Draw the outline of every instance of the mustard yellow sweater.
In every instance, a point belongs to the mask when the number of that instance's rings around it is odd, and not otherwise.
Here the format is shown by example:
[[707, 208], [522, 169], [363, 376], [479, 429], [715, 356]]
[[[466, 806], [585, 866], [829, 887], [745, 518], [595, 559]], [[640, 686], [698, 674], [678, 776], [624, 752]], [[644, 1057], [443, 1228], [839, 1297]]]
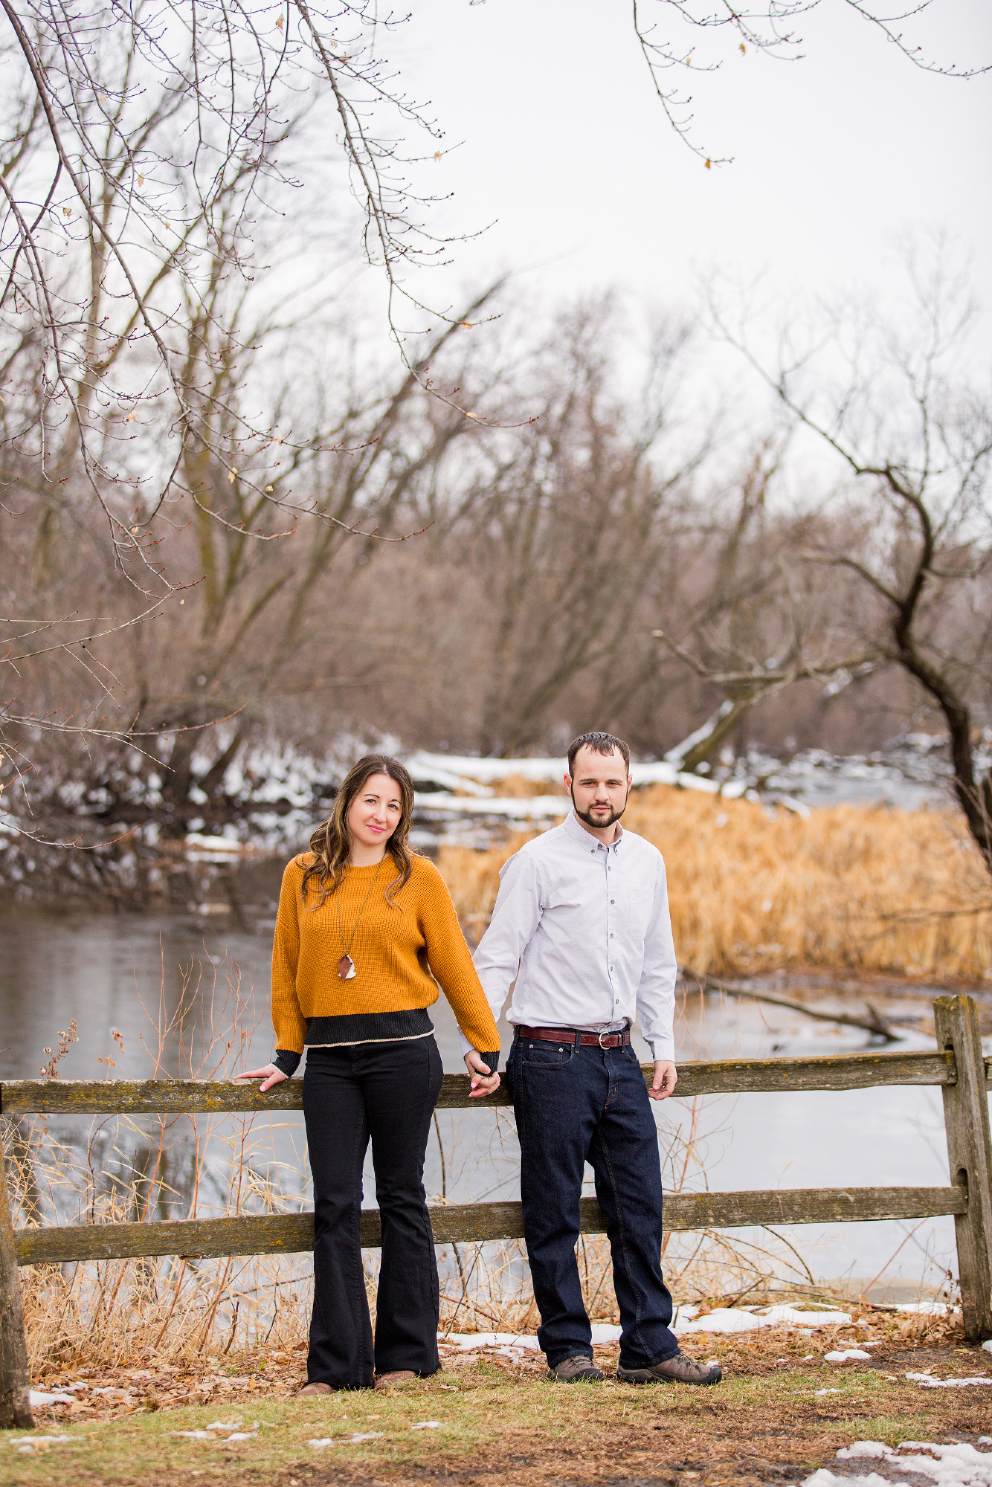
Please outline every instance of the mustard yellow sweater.
[[[425, 1009], [437, 1001], [440, 982], [465, 1037], [480, 1052], [500, 1049], [498, 1032], [446, 886], [435, 866], [425, 857], [414, 856], [410, 879], [389, 904], [384, 893], [399, 872], [388, 852], [367, 902], [376, 867], [349, 867], [339, 890], [314, 909], [320, 893], [313, 879], [308, 882], [306, 904], [301, 897], [302, 874], [313, 858], [309, 853], [293, 859], [284, 871], [274, 938], [272, 972], [272, 1015], [278, 1050], [300, 1055], [305, 1045], [351, 1044], [427, 1035], [432, 1029]], [[339, 979], [338, 962], [348, 948], [357, 973], [349, 980]]]

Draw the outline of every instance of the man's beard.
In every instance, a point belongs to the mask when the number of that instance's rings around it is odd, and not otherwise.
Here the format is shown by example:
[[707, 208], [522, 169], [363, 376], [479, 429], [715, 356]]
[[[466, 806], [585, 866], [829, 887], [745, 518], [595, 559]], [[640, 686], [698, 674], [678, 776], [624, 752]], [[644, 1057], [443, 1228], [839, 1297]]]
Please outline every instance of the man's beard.
[[574, 810], [579, 819], [589, 826], [597, 830], [607, 828], [619, 820], [625, 812], [628, 796], [625, 796], [623, 804], [619, 810], [611, 812], [605, 820], [594, 818], [590, 812], [582, 812], [575, 803], [574, 786], [570, 791]]

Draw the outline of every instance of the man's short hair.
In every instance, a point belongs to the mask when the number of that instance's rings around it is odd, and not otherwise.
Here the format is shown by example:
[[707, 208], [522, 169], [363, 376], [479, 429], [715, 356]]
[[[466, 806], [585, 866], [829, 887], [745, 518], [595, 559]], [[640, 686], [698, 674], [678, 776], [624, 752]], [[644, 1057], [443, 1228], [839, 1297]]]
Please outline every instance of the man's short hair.
[[568, 748], [568, 771], [570, 776], [574, 774], [574, 761], [580, 749], [587, 747], [600, 755], [607, 756], [616, 751], [622, 755], [625, 767], [625, 773], [629, 774], [630, 750], [628, 745], [622, 740], [608, 733], [602, 732], [590, 732], [577, 737]]

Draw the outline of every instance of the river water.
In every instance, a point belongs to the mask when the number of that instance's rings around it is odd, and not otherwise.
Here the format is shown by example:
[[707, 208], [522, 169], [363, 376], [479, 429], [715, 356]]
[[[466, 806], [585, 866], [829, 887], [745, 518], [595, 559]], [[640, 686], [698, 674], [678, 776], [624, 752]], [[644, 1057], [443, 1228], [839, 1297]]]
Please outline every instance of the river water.
[[[187, 1042], [194, 1052], [194, 1077], [218, 1077], [225, 1066], [247, 1068], [272, 1056], [268, 1008], [270, 939], [263, 921], [252, 934], [234, 933], [224, 924], [190, 915], [60, 916], [28, 910], [0, 915], [0, 1078], [36, 1078], [72, 1018], [79, 1034], [58, 1065], [61, 1078], [150, 1077], [153, 1073], [190, 1074], [169, 1026], [178, 1006], [187, 1006]], [[945, 1184], [948, 1178], [939, 1090], [886, 1088], [838, 1093], [764, 1094], [691, 1102], [671, 1101], [655, 1108], [669, 1172], [683, 1162], [685, 1137], [695, 1138], [685, 1177], [686, 1189]], [[819, 1280], [885, 1278], [903, 1300], [922, 1284], [935, 1287], [955, 1263], [952, 1219], [806, 1227], [781, 1230]], [[680, 1001], [677, 1036], [679, 1058], [821, 1054], [864, 1049], [868, 1035], [753, 1002], [692, 997]], [[514, 1195], [516, 1146], [509, 1112], [442, 1112], [428, 1154], [427, 1189], [456, 1202]], [[292, 1204], [308, 1204], [302, 1115], [290, 1113], [255, 1121], [251, 1159], [259, 1179], [274, 1182]], [[89, 1164], [124, 1170], [147, 1137], [147, 1122], [123, 1123], [111, 1139], [100, 1122], [102, 1146], [94, 1143], [89, 1122], [48, 1121], [69, 1148], [90, 1148]], [[223, 1154], [211, 1157], [213, 1182], [201, 1186], [198, 1212], [223, 1211], [231, 1172], [224, 1122], [214, 1122]], [[432, 1012], [446, 1071], [462, 1071], [454, 1019], [443, 997]], [[173, 1198], [161, 1197], [152, 1217], [184, 1213], [189, 1189], [173, 1170]], [[924, 1033], [910, 1030], [900, 1048], [932, 1047]], [[374, 1179], [369, 1165], [365, 1202], [375, 1205]], [[918, 989], [907, 1009], [921, 1011]]]

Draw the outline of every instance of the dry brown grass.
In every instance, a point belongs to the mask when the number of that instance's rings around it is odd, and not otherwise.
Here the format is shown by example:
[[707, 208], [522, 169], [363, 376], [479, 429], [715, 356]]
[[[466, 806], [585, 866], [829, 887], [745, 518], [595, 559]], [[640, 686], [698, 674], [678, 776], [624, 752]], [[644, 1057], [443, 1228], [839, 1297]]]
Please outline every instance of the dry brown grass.
[[[207, 1260], [161, 1259], [111, 1261], [29, 1267], [22, 1272], [24, 1315], [32, 1377], [37, 1381], [60, 1371], [148, 1369], [186, 1373], [227, 1367], [224, 1360], [259, 1347], [271, 1355], [293, 1354], [305, 1344], [313, 1295], [311, 1256], [302, 1254]], [[677, 1236], [665, 1251], [666, 1278], [681, 1302], [721, 1306], [744, 1294], [750, 1301], [785, 1284], [790, 1299], [830, 1294], [816, 1285], [801, 1259], [766, 1234], [760, 1244], [737, 1235], [704, 1232]], [[539, 1321], [521, 1241], [496, 1244], [440, 1246], [442, 1332], [535, 1332]], [[594, 1321], [619, 1322], [608, 1242], [604, 1236], [581, 1236], [577, 1250], [587, 1310]], [[97, 1222], [133, 1216], [134, 1205], [100, 1203], [93, 1214]], [[365, 1255], [370, 1308], [374, 1319], [378, 1253]], [[35, 1154], [34, 1175], [48, 1188], [54, 1172], [50, 1166]]]
[[499, 871], [505, 861], [536, 833], [511, 833], [505, 846], [484, 850], [458, 846], [442, 846], [436, 861], [450, 892], [463, 929], [470, 944], [474, 947], [481, 938], [489, 922], [499, 887]]
[[[940, 810], [909, 811], [848, 805], [817, 809], [806, 818], [787, 810], [657, 785], [633, 796], [624, 823], [657, 845], [666, 858], [676, 948], [683, 966], [700, 973], [741, 975], [799, 966], [881, 972], [946, 981], [992, 979], [992, 886], [958, 815]], [[497, 893], [499, 866], [529, 837], [519, 834], [501, 849], [442, 848], [438, 860], [469, 938], [475, 943], [484, 931]]]
[[500, 780], [494, 787], [498, 795], [505, 798], [528, 799], [563, 793], [560, 780], [555, 782], [545, 779], [533, 780], [519, 774], [511, 774]]
[[[49, 1487], [53, 1481], [88, 1487], [120, 1482], [125, 1487], [172, 1487], [186, 1479], [264, 1487], [334, 1484], [338, 1487], [412, 1487], [434, 1482], [475, 1487], [571, 1487], [649, 1483], [656, 1487], [758, 1487], [801, 1483], [818, 1464], [835, 1465], [835, 1452], [855, 1439], [943, 1441], [949, 1437], [974, 1441], [987, 1429], [988, 1389], [921, 1389], [905, 1375], [931, 1369], [939, 1376], [986, 1375], [988, 1355], [965, 1347], [953, 1330], [907, 1343], [887, 1321], [872, 1314], [851, 1326], [804, 1336], [794, 1331], [692, 1338], [697, 1356], [718, 1355], [726, 1376], [717, 1389], [633, 1388], [615, 1381], [616, 1346], [595, 1349], [607, 1379], [594, 1387], [559, 1388], [546, 1383], [543, 1359], [534, 1353], [512, 1360], [491, 1349], [469, 1354], [444, 1349], [444, 1372], [404, 1390], [344, 1392], [320, 1399], [291, 1397], [302, 1381], [304, 1354], [259, 1349], [213, 1364], [101, 1373], [52, 1371], [47, 1386], [77, 1382], [76, 1403], [39, 1411], [37, 1436], [57, 1437], [26, 1455], [9, 1448], [0, 1462], [0, 1479], [26, 1487]], [[825, 1351], [870, 1340], [872, 1359], [838, 1366], [823, 1360]], [[215, 1429], [208, 1440], [177, 1436], [221, 1421], [240, 1421], [246, 1435], [236, 1444]], [[332, 1438], [333, 1450], [313, 1450], [308, 1441]], [[428, 1419], [438, 1422], [435, 1430], [410, 1428]]]

